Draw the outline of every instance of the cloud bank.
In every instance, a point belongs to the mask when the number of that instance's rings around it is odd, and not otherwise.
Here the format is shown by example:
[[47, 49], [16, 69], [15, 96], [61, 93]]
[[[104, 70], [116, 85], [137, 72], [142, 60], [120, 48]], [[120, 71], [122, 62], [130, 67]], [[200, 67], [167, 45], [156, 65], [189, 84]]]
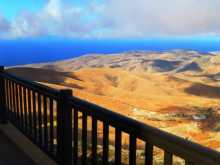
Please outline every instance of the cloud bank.
[[83, 5], [76, 5], [72, 4], [66, 0], [48, 0], [44, 7], [37, 13], [32, 13], [27, 10], [18, 13], [16, 18], [10, 22], [0, 16], [0, 36], [6, 35], [9, 37], [29, 37], [51, 35], [78, 38], [135, 38], [139, 37], [142, 38], [158, 36], [182, 36], [209, 35], [220, 36], [220, 0], [159, 0], [108, 0], [104, 1], [96, 0], [92, 0]]
[[220, 15], [217, 13], [220, 9], [220, 1], [216, 0], [209, 1], [209, 0], [149, 0], [139, 0], [135, 1], [129, 0], [111, 0], [108, 6], [107, 11], [108, 17], [113, 24], [115, 32], [120, 31], [124, 31], [125, 35], [138, 35], [142, 36], [146, 34], [149, 35], [187, 35], [210, 34], [214, 33], [219, 35], [220, 29]]

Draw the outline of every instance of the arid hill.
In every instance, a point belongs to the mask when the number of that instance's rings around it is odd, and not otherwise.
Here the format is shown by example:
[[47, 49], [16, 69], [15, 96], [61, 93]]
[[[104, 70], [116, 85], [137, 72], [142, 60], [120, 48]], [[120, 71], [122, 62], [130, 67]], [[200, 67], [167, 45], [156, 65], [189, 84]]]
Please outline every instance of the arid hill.
[[73, 89], [75, 95], [81, 98], [108, 108], [138, 120], [183, 137], [197, 142], [220, 151], [220, 57], [217, 53], [203, 54], [192, 51], [181, 51], [177, 51], [165, 52], [161, 53], [155, 52], [141, 52], [106, 55], [88, 55], [63, 61], [49, 63], [21, 66], [14, 68], [9, 68], [8, 71], [15, 74], [28, 79], [39, 82], [58, 89], [66, 87]]

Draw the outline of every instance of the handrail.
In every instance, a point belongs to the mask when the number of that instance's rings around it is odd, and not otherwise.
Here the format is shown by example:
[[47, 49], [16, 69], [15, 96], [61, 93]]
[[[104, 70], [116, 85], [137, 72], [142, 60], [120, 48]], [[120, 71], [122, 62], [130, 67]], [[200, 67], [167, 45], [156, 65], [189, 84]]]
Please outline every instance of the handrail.
[[89, 115], [93, 116], [102, 121], [108, 122], [110, 126], [111, 125], [115, 127], [119, 127], [123, 131], [130, 134], [134, 134], [138, 138], [142, 140], [147, 141], [158, 147], [170, 152], [175, 153], [176, 155], [187, 159], [193, 161], [201, 162], [201, 164], [216, 164], [216, 162], [220, 162], [220, 154], [219, 152], [191, 141], [182, 138], [154, 127], [148, 125], [140, 122], [131, 118], [129, 118], [116, 112], [114, 112], [102, 107], [73, 96], [69, 98], [69, 100], [73, 106], [78, 107], [80, 112], [86, 111]]
[[[92, 122], [92, 155], [91, 159], [93, 165], [97, 164], [97, 138], [98, 121], [103, 122], [103, 164], [108, 164], [109, 150], [109, 127], [115, 128], [115, 164], [121, 164], [122, 154], [122, 133], [127, 133], [129, 136], [129, 165], [136, 165], [136, 140], [139, 139], [145, 142], [145, 164], [149, 165], [153, 165], [153, 146], [158, 147], [164, 151], [164, 165], [172, 165], [173, 161], [173, 154], [184, 159], [187, 165], [216, 165], [220, 164], [220, 153], [214, 150], [166, 132], [132, 119], [110, 110], [86, 101], [71, 95], [71, 91], [59, 91], [36, 82], [28, 81], [5, 72], [0, 69], [0, 108], [5, 111], [8, 120], [12, 123], [40, 148], [59, 164], [66, 165], [77, 165], [80, 158], [83, 165], [88, 161], [87, 152], [88, 125], [87, 118], [91, 116]], [[78, 141], [82, 139], [82, 157], [79, 157]], [[82, 127], [79, 129], [79, 120], [82, 120]], [[81, 128], [82, 134], [80, 138], [78, 133]], [[83, 113], [80, 119], [78, 113]], [[1, 110], [1, 117], [4, 117], [3, 112]], [[72, 143], [74, 144], [72, 148]]]
[[59, 93], [59, 91], [53, 88], [51, 88], [47, 86], [43, 85], [39, 83], [27, 80], [24, 79], [11, 74], [6, 72], [2, 73], [1, 72], [0, 74], [3, 74], [4, 77], [11, 80], [16, 82], [21, 85], [25, 86], [33, 90], [35, 90], [51, 96], [57, 98], [57, 97]]

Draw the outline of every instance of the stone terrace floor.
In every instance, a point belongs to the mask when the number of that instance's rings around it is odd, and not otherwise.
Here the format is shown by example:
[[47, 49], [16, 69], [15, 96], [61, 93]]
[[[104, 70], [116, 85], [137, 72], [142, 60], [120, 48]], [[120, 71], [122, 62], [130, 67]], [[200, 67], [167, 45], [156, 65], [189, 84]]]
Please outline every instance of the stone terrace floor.
[[34, 165], [34, 162], [22, 151], [11, 141], [0, 131], [0, 165]]

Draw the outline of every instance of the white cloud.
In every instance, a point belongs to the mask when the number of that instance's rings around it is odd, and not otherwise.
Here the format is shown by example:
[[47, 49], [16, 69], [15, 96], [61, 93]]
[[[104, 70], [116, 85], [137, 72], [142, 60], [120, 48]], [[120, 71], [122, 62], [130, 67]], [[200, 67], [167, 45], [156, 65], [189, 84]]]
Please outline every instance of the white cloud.
[[220, 0], [138, 0], [110, 0], [106, 1], [92, 0], [85, 5], [78, 6], [68, 3], [68, 0], [48, 0], [44, 7], [37, 13], [32, 13], [25, 11], [17, 15], [17, 17], [10, 23], [0, 17], [0, 31], [6, 30], [10, 29], [8, 35], [12, 37], [43, 36], [41, 35], [54, 35], [72, 37], [93, 37], [98, 38], [103, 37], [134, 37], [169, 36], [201, 35], [220, 35], [220, 15], [218, 11], [220, 11]]
[[11, 24], [11, 27], [9, 36], [12, 37], [31, 37], [35, 36], [54, 35], [72, 37], [84, 37], [89, 34], [90, 31], [89, 24], [83, 22], [83, 12], [81, 8], [77, 6], [70, 6], [64, 3], [63, 4], [61, 0], [49, 0], [47, 4], [43, 7], [41, 11], [37, 13], [33, 13], [26, 11], [21, 12], [23, 13], [18, 14]]
[[220, 7], [220, 0], [155, 0], [136, 0], [135, 2], [132, 0], [110, 0], [106, 7], [105, 15], [111, 23], [111, 29], [112, 33], [117, 34], [122, 31], [122, 35], [129, 36], [138, 36], [161, 35], [194, 35], [214, 33], [219, 34], [220, 32], [220, 17], [219, 13]]
[[49, 1], [46, 5], [43, 10], [44, 14], [46, 14], [52, 18], [58, 20], [62, 19], [61, 18], [61, 14], [62, 10], [61, 9], [62, 5], [60, 4], [62, 4], [60, 0], [49, 0]]
[[11, 37], [16, 37], [33, 36], [45, 35], [49, 32], [47, 27], [46, 24], [43, 23], [43, 17], [40, 15], [36, 15], [32, 13], [26, 11], [19, 14], [11, 24], [11, 28], [10, 33]]

